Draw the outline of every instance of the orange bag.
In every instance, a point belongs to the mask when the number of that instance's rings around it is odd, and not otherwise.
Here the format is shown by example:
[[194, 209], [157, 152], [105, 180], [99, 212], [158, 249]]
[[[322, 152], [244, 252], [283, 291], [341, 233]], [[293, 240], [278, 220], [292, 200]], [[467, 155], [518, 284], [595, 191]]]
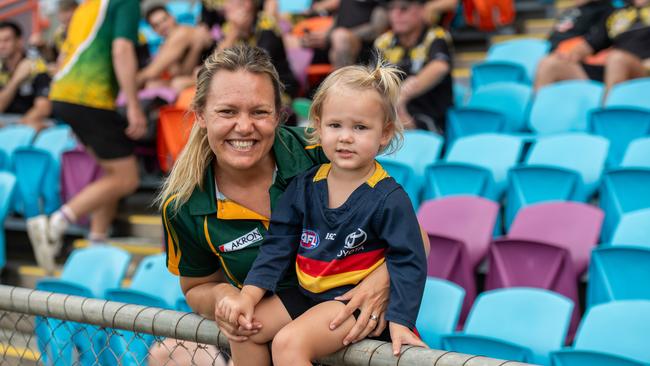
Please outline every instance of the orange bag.
[[[514, 21], [515, 15], [514, 0], [463, 0], [464, 17], [467, 24], [484, 31], [491, 31], [495, 30], [497, 26], [501, 26], [510, 24]], [[495, 13], [498, 14], [495, 20]]]
[[190, 132], [195, 120], [194, 113], [188, 113], [186, 109], [182, 109], [171, 106], [165, 106], [160, 109], [157, 136], [157, 151], [160, 168], [165, 172], [169, 172], [189, 138]]

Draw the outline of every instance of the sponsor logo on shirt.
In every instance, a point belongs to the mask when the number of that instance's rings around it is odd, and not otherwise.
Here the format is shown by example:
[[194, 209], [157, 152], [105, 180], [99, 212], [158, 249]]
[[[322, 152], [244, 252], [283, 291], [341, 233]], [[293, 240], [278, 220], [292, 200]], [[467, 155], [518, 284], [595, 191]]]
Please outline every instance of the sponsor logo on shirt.
[[364, 249], [363, 244], [367, 241], [367, 236], [366, 232], [359, 228], [357, 230], [351, 233], [346, 237], [344, 247], [337, 255], [339, 258], [354, 254], [363, 250]]
[[221, 252], [231, 252], [243, 249], [251, 245], [264, 240], [258, 229], [258, 227], [248, 233], [240, 237], [218, 247]]
[[315, 249], [320, 243], [320, 239], [318, 235], [315, 231], [306, 229], [303, 229], [301, 236], [300, 246], [303, 248], [308, 249]]

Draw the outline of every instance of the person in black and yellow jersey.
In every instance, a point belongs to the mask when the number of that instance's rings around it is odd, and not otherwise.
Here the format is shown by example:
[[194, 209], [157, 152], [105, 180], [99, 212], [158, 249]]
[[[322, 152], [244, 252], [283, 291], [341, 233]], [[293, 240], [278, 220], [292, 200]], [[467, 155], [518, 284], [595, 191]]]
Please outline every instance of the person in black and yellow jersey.
[[[197, 89], [192, 108], [197, 117], [188, 142], [164, 184], [159, 200], [164, 226], [168, 270], [178, 275], [188, 303], [194, 311], [217, 322], [220, 327], [231, 340], [244, 340], [262, 326], [255, 323], [255, 330], [243, 330], [230, 326], [227, 319], [216, 318], [215, 306], [225, 296], [238, 293], [266, 235], [272, 208], [277, 199], [294, 176], [326, 161], [320, 146], [307, 143], [302, 129], [281, 126], [281, 85], [279, 77], [268, 54], [260, 48], [240, 45], [216, 52], [207, 59], [198, 74]], [[347, 342], [359, 341], [371, 333], [379, 334], [387, 327], [385, 322], [369, 321], [371, 314], [383, 314], [386, 309], [389, 290], [389, 279], [386, 266], [382, 265], [343, 297], [350, 301], [331, 323], [335, 328], [357, 310], [361, 312], [355, 325], [346, 338]], [[282, 281], [282, 287], [297, 286], [294, 272]]]

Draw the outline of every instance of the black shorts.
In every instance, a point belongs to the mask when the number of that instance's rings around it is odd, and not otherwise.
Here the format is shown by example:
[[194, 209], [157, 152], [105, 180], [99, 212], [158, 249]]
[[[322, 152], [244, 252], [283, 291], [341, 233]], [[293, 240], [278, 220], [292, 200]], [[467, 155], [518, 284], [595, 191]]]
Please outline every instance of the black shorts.
[[[278, 291], [276, 294], [289, 314], [292, 320], [294, 320], [303, 314], [308, 310], [324, 301], [315, 300], [307, 296], [297, 287], [287, 289]], [[379, 337], [370, 337], [368, 338], [380, 341], [391, 342], [389, 327], [387, 326]], [[356, 310], [353, 314], [356, 320], [360, 314], [360, 310]], [[345, 303], [347, 302], [341, 301], [341, 302]]]
[[598, 81], [600, 82], [604, 82], [604, 75], [605, 69], [603, 65], [590, 65], [592, 64], [581, 63], [581, 65], [583, 69], [587, 75], [590, 80]]
[[99, 159], [109, 160], [127, 157], [133, 155], [134, 147], [133, 141], [126, 136], [125, 131], [128, 125], [127, 121], [115, 111], [93, 108], [85, 106], [56, 101], [53, 104], [53, 116], [67, 124], [71, 127], [75, 134], [83, 144], [90, 148]]

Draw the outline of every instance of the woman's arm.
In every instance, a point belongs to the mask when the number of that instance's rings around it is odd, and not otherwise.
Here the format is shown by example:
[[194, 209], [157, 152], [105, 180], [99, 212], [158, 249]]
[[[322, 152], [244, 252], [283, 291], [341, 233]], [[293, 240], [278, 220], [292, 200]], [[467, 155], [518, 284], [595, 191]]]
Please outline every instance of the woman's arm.
[[[388, 303], [390, 287], [390, 279], [386, 264], [384, 263], [376, 269], [354, 288], [336, 299], [342, 301], [349, 301], [343, 309], [338, 314], [330, 324], [330, 329], [335, 329], [344, 321], [351, 316], [356, 310], [360, 310], [361, 312], [354, 326], [347, 335], [344, 340], [344, 344], [354, 343], [364, 339], [368, 336], [380, 336], [387, 324], [384, 318], [385, 313]], [[427, 234], [420, 226], [420, 230], [426, 256], [428, 257], [430, 249], [430, 242]], [[375, 315], [379, 317], [378, 321], [370, 321], [370, 315]]]

